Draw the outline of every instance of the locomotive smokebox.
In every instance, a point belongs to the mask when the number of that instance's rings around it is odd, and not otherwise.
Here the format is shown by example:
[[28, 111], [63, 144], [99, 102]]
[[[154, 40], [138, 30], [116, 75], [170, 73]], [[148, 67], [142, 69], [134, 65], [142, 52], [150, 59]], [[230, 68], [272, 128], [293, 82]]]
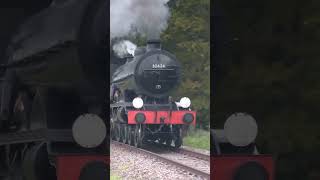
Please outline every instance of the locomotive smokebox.
[[147, 51], [149, 51], [155, 49], [160, 50], [161, 48], [161, 43], [160, 39], [150, 39], [148, 40], [147, 41]]
[[112, 83], [116, 85], [120, 90], [120, 91], [125, 93], [125, 91], [130, 92], [130, 91], [135, 93], [135, 95], [125, 95], [125, 97], [130, 97], [131, 99], [138, 95], [145, 95], [151, 97], [160, 98], [164, 98], [179, 84], [180, 80], [180, 64], [174, 55], [166, 51], [161, 49], [161, 45], [160, 40], [156, 39], [152, 39], [147, 41], [146, 47], [137, 47], [134, 54], [134, 58], [128, 61], [114, 72], [112, 78]]

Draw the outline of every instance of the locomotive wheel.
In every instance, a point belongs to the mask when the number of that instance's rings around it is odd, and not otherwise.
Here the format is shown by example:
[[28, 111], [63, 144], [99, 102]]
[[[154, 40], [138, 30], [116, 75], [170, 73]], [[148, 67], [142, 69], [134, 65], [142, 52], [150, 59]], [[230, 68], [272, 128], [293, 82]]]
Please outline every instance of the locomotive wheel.
[[112, 140], [115, 140], [116, 138], [115, 130], [115, 126], [114, 123], [111, 123], [110, 135]]
[[120, 142], [121, 138], [120, 139], [121, 133], [120, 134], [121, 127], [120, 129], [120, 124], [116, 123], [115, 126], [115, 135], [116, 141]]
[[126, 143], [126, 125], [125, 124], [121, 124], [121, 141], [122, 143]]
[[158, 139], [159, 144], [163, 144], [165, 141], [165, 139], [161, 137]]
[[47, 151], [45, 143], [41, 143], [32, 147], [32, 148], [28, 150], [23, 161], [23, 172], [24, 180], [52, 180], [56, 179], [55, 174], [55, 169], [54, 167], [50, 165]]
[[140, 125], [136, 125], [135, 128], [134, 135], [134, 139], [133, 137], [134, 141], [134, 146], [137, 147], [141, 147], [142, 143], [142, 130]]
[[171, 146], [172, 142], [172, 138], [170, 137], [168, 137], [165, 142], [167, 146]]
[[183, 142], [182, 138], [181, 137], [177, 137], [177, 139], [175, 139], [174, 144], [175, 149], [176, 148], [180, 148], [182, 146]]
[[182, 131], [181, 128], [177, 128], [177, 129], [174, 136], [174, 147], [176, 148], [180, 148], [183, 143], [182, 135]]
[[110, 139], [112, 140], [116, 139], [114, 137], [114, 125], [112, 116], [110, 114]]
[[125, 125], [124, 126], [124, 135], [125, 133], [124, 138], [124, 143], [127, 144], [129, 143], [129, 131], [128, 130], [129, 128], [127, 124]]
[[128, 127], [128, 143], [129, 145], [133, 145], [132, 140], [133, 142], [132, 137], [133, 139], [132, 132], [132, 128], [129, 124]]
[[113, 129], [114, 136], [114, 140], [117, 141], [117, 124], [114, 124]]

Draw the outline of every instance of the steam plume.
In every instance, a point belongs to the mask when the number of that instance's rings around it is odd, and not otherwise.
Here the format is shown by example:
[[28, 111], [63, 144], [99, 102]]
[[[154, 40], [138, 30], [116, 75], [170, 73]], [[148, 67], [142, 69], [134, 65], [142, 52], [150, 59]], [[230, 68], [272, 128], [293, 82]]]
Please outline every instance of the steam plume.
[[118, 37], [123, 37], [133, 33], [138, 33], [151, 39], [160, 38], [160, 33], [167, 28], [167, 22], [170, 15], [168, 6], [165, 4], [170, 0], [111, 0], [110, 7], [110, 33], [111, 39]]
[[123, 58], [128, 54], [132, 54], [130, 55], [134, 56], [134, 52], [137, 47], [136, 45], [131, 42], [127, 40], [123, 40], [121, 41], [120, 41], [113, 45], [113, 50], [118, 57]]

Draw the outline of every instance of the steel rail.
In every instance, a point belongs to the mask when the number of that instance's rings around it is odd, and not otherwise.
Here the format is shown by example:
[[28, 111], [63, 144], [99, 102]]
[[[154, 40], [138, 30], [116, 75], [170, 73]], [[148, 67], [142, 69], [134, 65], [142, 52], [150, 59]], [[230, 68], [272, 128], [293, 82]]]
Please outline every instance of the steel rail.
[[203, 153], [181, 147], [177, 149], [178, 148], [170, 147], [169, 147], [166, 145], [161, 144], [157, 143], [150, 143], [151, 146], [155, 146], [162, 149], [167, 149], [173, 152], [186, 155], [192, 157], [206, 161], [210, 162], [210, 155], [208, 154]]
[[200, 160], [208, 161], [209, 163], [210, 159], [210, 155], [209, 155], [202, 153], [187, 149], [183, 148], [180, 148], [176, 150], [172, 150], [175, 152], [179, 152], [178, 153], [187, 155], [193, 157], [197, 158], [198, 159], [202, 159]]

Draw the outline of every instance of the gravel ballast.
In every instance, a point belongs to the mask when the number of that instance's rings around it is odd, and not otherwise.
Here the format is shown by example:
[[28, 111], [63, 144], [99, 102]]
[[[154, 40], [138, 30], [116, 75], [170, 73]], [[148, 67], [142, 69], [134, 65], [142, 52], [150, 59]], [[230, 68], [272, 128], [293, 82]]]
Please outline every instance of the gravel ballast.
[[[204, 179], [201, 177], [199, 177], [192, 174], [172, 165], [165, 163], [154, 157], [139, 152], [133, 151], [117, 145], [111, 143], [110, 146], [111, 164], [110, 168], [112, 173], [117, 175], [124, 179], [131, 179], [129, 180], [135, 179], [140, 180], [144, 179], [157, 180], [191, 180]], [[173, 158], [180, 159], [179, 162], [184, 158], [179, 155], [179, 157], [172, 157], [173, 155], [171, 154], [167, 157]], [[184, 161], [195, 161], [195, 159], [191, 160], [183, 160]]]

